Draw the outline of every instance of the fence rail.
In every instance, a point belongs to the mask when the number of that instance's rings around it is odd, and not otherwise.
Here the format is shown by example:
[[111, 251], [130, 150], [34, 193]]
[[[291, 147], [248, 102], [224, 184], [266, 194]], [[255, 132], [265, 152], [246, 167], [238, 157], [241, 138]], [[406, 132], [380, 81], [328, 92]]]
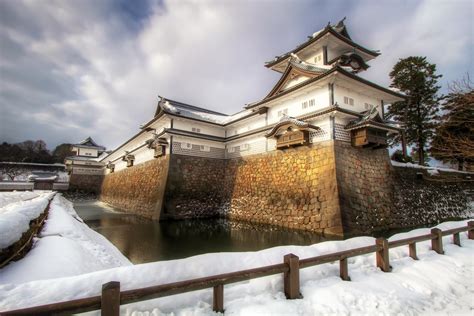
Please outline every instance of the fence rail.
[[120, 283], [115, 281], [109, 282], [103, 285], [101, 295], [87, 298], [3, 312], [4, 315], [43, 315], [87, 312], [100, 309], [104, 316], [119, 315], [120, 305], [199, 290], [213, 288], [213, 310], [217, 312], [224, 312], [224, 285], [267, 276], [283, 273], [285, 295], [287, 299], [296, 299], [302, 297], [300, 293], [299, 270], [305, 268], [317, 265], [339, 261], [340, 265], [340, 276], [342, 280], [350, 281], [347, 258], [372, 253], [376, 253], [376, 264], [383, 272], [391, 272], [391, 267], [389, 261], [389, 249], [409, 245], [409, 256], [418, 261], [416, 253], [416, 242], [431, 240], [431, 248], [439, 254], [444, 254], [442, 236], [453, 235], [453, 244], [460, 246], [460, 232], [468, 232], [468, 239], [474, 239], [474, 221], [469, 221], [467, 226], [442, 231], [437, 228], [432, 229], [430, 233], [423, 235], [392, 241], [382, 238], [376, 239], [375, 245], [368, 246], [307, 258], [301, 260], [294, 254], [284, 255], [283, 263], [246, 270], [160, 285], [125, 291], [120, 291]]

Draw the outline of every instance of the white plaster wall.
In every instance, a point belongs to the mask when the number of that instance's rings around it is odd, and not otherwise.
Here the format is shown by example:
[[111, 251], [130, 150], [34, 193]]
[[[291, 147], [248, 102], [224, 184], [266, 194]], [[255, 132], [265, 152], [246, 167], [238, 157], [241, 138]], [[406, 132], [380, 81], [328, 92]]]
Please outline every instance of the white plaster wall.
[[[113, 161], [119, 158], [125, 154], [125, 150], [130, 152], [135, 149], [141, 145], [145, 143], [145, 141], [152, 138], [153, 136], [152, 132], [143, 132], [143, 133], [139, 135], [130, 141], [122, 147], [121, 147], [116, 151], [104, 159], [103, 160], [104, 163], [107, 163], [109, 161]], [[130, 154], [134, 154], [133, 152]]]
[[266, 152], [266, 146], [267, 138], [262, 134], [258, 134], [260, 135], [255, 135], [247, 137], [227, 143], [226, 158], [232, 158], [246, 156]]
[[135, 158], [134, 163], [134, 165], [137, 165], [148, 161], [154, 159], [154, 149], [151, 149], [146, 146], [144, 146], [137, 150], [132, 153], [133, 154]]
[[[269, 109], [268, 118], [268, 123], [272, 124], [277, 122], [282, 118], [278, 116], [278, 112], [286, 108], [288, 109], [288, 115], [294, 117], [295, 117], [315, 111], [325, 108], [329, 106], [329, 90], [327, 86], [323, 86], [323, 87], [315, 89], [307, 93], [299, 95], [291, 99], [287, 99], [283, 102], [276, 104]], [[302, 108], [302, 104], [304, 101], [308, 101], [311, 99], [315, 99], [315, 106], [309, 107], [305, 109]]]
[[182, 136], [173, 136], [173, 141], [179, 142], [182, 143], [189, 143], [197, 145], [209, 146], [217, 148], [225, 148], [225, 147], [224, 143], [205, 140]]
[[163, 118], [161, 119], [156, 121], [152, 123], [149, 127], [156, 129], [156, 133], [160, 133], [165, 128], [170, 128], [171, 126], [171, 119], [167, 118]]
[[[308, 52], [307, 54], [302, 54], [302, 57], [305, 62], [318, 65], [323, 65], [324, 62], [323, 57], [323, 52], [322, 47], [318, 48], [312, 48], [317, 50], [312, 50], [312, 52]], [[315, 60], [315, 57], [318, 57], [316, 56], [320, 56], [320, 60]]]
[[255, 116], [250, 118], [230, 125], [226, 127], [227, 133], [227, 137], [228, 137], [241, 134], [250, 131], [266, 126], [266, 114], [260, 114], [262, 115]]
[[[342, 87], [336, 84], [334, 86], [334, 98], [335, 100], [341, 108], [345, 108], [357, 112], [361, 112], [366, 110], [364, 106], [365, 103], [371, 104], [378, 107], [378, 110], [381, 116], [382, 114], [380, 105], [382, 100], [380, 99], [359, 93], [345, 87]], [[354, 105], [352, 106], [344, 103], [344, 96], [346, 96], [354, 99]]]
[[77, 147], [73, 147], [73, 151], [76, 151], [78, 156], [94, 157], [98, 157], [98, 150], [96, 149], [85, 148]]
[[215, 136], [224, 137], [225, 135], [225, 129], [222, 127], [218, 126], [214, 126], [210, 124], [201, 123], [193, 120], [174, 119], [173, 124], [173, 128], [192, 132], [192, 128], [199, 128], [201, 134], [211, 135]]
[[304, 76], [300, 75], [286, 83], [283, 89], [284, 90], [288, 89], [292, 87], [309, 79], [311, 78]]

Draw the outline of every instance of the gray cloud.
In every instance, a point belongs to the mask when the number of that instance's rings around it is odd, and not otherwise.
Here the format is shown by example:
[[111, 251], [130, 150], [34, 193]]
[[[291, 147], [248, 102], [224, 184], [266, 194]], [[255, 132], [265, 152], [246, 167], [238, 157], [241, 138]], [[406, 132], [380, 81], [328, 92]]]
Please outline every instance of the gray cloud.
[[310, 34], [345, 15], [352, 37], [367, 47], [382, 50], [382, 56], [372, 62], [366, 77], [379, 83], [389, 85], [388, 73], [397, 59], [411, 55], [426, 55], [430, 61], [437, 63], [445, 81], [456, 79], [473, 70], [472, 57], [473, 38], [472, 5], [470, 1], [389, 2], [381, 1], [296, 1], [257, 2], [241, 1], [172, 1], [163, 3], [152, 1], [129, 2], [105, 1], [3, 1], [0, 6], [0, 140], [17, 141], [42, 138], [52, 147], [61, 142], [75, 142], [89, 135], [109, 148], [116, 146], [136, 132], [139, 124], [150, 119], [153, 113], [158, 94], [227, 113], [239, 111], [245, 103], [255, 101], [264, 96], [280, 76], [262, 66], [264, 62], [296, 46]]

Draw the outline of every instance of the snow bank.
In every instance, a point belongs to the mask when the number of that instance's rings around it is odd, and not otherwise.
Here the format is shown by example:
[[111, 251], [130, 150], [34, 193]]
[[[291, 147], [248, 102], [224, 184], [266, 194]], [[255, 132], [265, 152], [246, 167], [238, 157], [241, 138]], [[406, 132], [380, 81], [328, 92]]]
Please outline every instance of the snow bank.
[[[21, 201], [8, 204], [0, 209], [0, 250], [8, 247], [20, 239], [23, 233], [29, 230], [29, 222], [39, 217], [43, 212], [47, 206], [49, 201], [54, 193], [50, 192], [51, 193], [44, 193], [30, 200]], [[25, 194], [17, 197], [25, 199], [28, 195]]]
[[398, 161], [391, 160], [391, 162], [392, 166], [408, 168], [425, 169], [427, 169], [427, 172], [431, 175], [437, 175], [439, 170], [440, 171], [451, 172], [467, 174], [472, 174], [472, 172], [455, 170], [456, 169], [442, 168], [436, 167], [422, 166], [418, 164], [408, 163], [396, 162]]
[[[474, 307], [471, 299], [474, 294], [473, 259], [474, 241], [467, 240], [466, 233], [461, 233], [462, 247], [453, 245], [449, 236], [444, 238], [445, 255], [439, 255], [430, 250], [430, 242], [417, 243], [419, 262], [408, 257], [408, 247], [390, 249], [390, 261], [394, 271], [385, 274], [375, 267], [375, 254], [349, 258], [349, 271], [352, 281], [348, 282], [339, 279], [339, 263], [326, 264], [301, 270], [301, 292], [304, 299], [286, 300], [284, 296], [282, 276], [276, 275], [225, 286], [224, 305], [227, 314], [252, 315], [268, 314], [281, 315], [347, 314], [409, 314], [427, 314], [440, 313], [469, 314]], [[126, 290], [263, 266], [271, 264], [281, 263], [285, 254], [293, 253], [303, 258], [374, 244], [376, 239], [369, 237], [358, 237], [343, 241], [330, 241], [308, 246], [283, 246], [256, 252], [206, 254], [184, 259], [144, 264], [107, 270], [66, 278], [35, 281], [22, 284], [10, 284], [0, 285], [0, 310], [5, 310], [99, 295], [102, 284], [111, 281], [121, 281], [121, 290]], [[161, 315], [168, 312], [177, 315], [212, 315], [212, 289], [209, 289], [121, 306], [121, 313], [128, 315]], [[390, 240], [428, 233], [430, 229], [419, 229], [408, 233], [395, 235]], [[438, 224], [442, 230], [466, 225], [467, 221]]]
[[101, 235], [90, 229], [75, 212], [73, 204], [58, 194], [51, 203], [49, 215], [44, 227], [30, 252], [21, 260], [10, 264], [0, 271], [0, 283], [19, 283], [38, 280], [77, 275], [131, 264], [112, 244]]
[[7, 205], [11, 203], [32, 199], [39, 196], [39, 192], [25, 191], [22, 191], [18, 192], [0, 192], [0, 208], [2, 208]]

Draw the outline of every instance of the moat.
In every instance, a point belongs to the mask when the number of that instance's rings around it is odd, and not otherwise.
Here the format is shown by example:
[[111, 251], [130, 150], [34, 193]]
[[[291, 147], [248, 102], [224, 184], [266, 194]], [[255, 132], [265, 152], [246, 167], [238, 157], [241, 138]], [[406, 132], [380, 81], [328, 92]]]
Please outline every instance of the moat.
[[178, 259], [206, 253], [219, 252], [233, 252], [256, 251], [266, 248], [287, 245], [308, 245], [335, 239], [308, 232], [282, 229], [271, 226], [254, 224], [245, 222], [232, 221], [225, 219], [210, 219], [171, 221], [160, 222], [144, 219], [138, 216], [121, 213], [101, 203], [93, 201], [86, 202], [75, 202], [74, 207], [81, 218], [93, 229], [101, 234], [114, 244], [132, 263], [136, 264], [164, 260]]

